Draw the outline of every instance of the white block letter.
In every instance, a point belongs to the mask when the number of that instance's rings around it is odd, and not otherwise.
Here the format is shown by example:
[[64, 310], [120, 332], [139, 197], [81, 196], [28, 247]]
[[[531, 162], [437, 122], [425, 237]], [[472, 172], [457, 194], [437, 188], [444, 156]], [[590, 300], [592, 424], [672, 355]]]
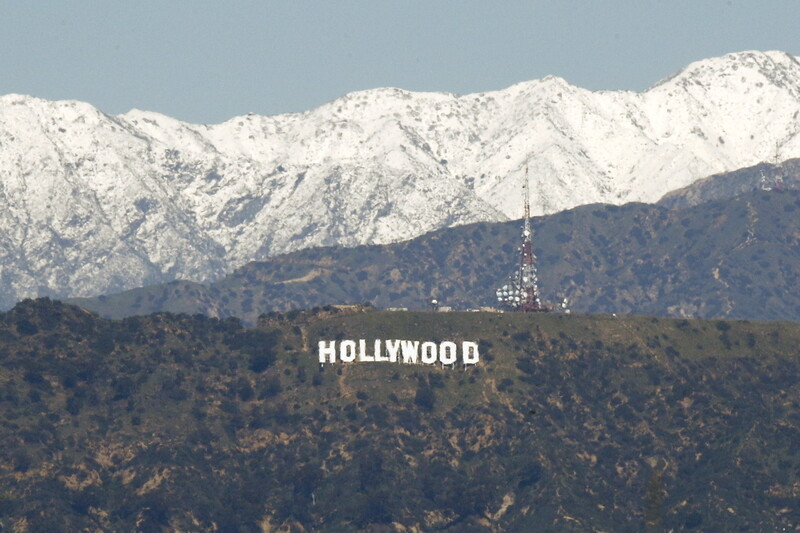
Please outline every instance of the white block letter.
[[322, 363], [328, 362], [335, 363], [336, 356], [335, 345], [335, 341], [319, 341], [319, 362]]
[[434, 364], [437, 359], [437, 345], [432, 342], [422, 342], [421, 362], [425, 364]]
[[367, 356], [366, 351], [366, 341], [363, 339], [359, 339], [359, 361], [364, 362], [374, 362], [375, 360], [373, 356]]
[[450, 365], [456, 362], [457, 356], [456, 352], [457, 348], [455, 342], [446, 341], [441, 343], [439, 347], [439, 358], [440, 362], [444, 365]]
[[341, 361], [346, 362], [354, 362], [356, 355], [356, 345], [355, 341], [349, 340], [340, 342], [340, 357]]
[[474, 342], [464, 341], [462, 344], [462, 352], [463, 362], [465, 365], [470, 364], [477, 364], [479, 360], [478, 344]]
[[390, 362], [397, 362], [398, 356], [400, 349], [401, 341], [397, 340], [387, 340], [385, 344], [386, 344], [386, 348], [388, 353]]
[[419, 341], [410, 341], [402, 340], [401, 343], [402, 348], [403, 362], [406, 364], [412, 363], [416, 364], [418, 355]]
[[382, 341], [377, 338], [374, 342], [374, 360], [377, 362], [388, 362], [389, 358], [383, 355], [381, 348]]

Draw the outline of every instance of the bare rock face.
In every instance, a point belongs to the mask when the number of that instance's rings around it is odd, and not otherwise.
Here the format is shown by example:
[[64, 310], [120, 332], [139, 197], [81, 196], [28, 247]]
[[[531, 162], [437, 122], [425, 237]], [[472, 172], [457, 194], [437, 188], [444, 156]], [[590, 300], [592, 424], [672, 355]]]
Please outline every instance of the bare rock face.
[[0, 96], [0, 287], [0, 303], [6, 307], [22, 297], [41, 295], [84, 296], [181, 278], [203, 281], [217, 278], [247, 262], [309, 247], [388, 243], [408, 239], [438, 228], [518, 217], [521, 211], [520, 185], [529, 166], [534, 214], [552, 213], [586, 203], [651, 202], [702, 177], [771, 160], [800, 156], [797, 128], [800, 105], [800, 65], [795, 57], [779, 52], [746, 52], [698, 62], [642, 93], [583, 90], [554, 77], [522, 83], [500, 91], [461, 96], [382, 89], [354, 93], [305, 113], [267, 117], [248, 114], [217, 125], [186, 124], [159, 114], [134, 110], [119, 116], [108, 116], [88, 104], [72, 101], [52, 102], [21, 95]]

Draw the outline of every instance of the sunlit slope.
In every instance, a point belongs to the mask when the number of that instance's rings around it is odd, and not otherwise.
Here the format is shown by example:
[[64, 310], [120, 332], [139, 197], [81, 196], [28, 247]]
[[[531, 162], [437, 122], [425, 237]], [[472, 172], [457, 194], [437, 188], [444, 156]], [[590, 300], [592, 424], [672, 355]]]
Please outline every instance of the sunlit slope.
[[[375, 312], [362, 308], [271, 315], [255, 330], [242, 329], [235, 321], [163, 314], [112, 322], [47, 300], [23, 303], [0, 317], [0, 439], [0, 523], [4, 529], [158, 529], [248, 531], [281, 527], [297, 530], [376, 531], [430, 530], [455, 531], [643, 531], [647, 526], [677, 530], [791, 530], [800, 520], [794, 501], [800, 463], [798, 394], [800, 326], [796, 324], [683, 320], [607, 316]], [[474, 367], [377, 363], [318, 366], [316, 341], [362, 339], [472, 340], [479, 343], [481, 359]]]
[[0, 306], [8, 308], [21, 298], [40, 295], [80, 297], [180, 279], [213, 281], [249, 262], [312, 247], [384, 244], [410, 239], [437, 229], [483, 221], [501, 221], [519, 217], [522, 211], [521, 185], [529, 168], [533, 214], [550, 214], [589, 203], [650, 202], [712, 174], [800, 156], [797, 118], [800, 113], [800, 62], [788, 53], [751, 51], [698, 61], [643, 92], [585, 90], [554, 76], [523, 82], [501, 90], [474, 94], [419, 93], [386, 87], [355, 92], [307, 112], [273, 116], [246, 115], [215, 125], [185, 123], [157, 113], [135, 110], [113, 117], [84, 102], [47, 100], [18, 94], [0, 96], [0, 225], [9, 230], [0, 236]]

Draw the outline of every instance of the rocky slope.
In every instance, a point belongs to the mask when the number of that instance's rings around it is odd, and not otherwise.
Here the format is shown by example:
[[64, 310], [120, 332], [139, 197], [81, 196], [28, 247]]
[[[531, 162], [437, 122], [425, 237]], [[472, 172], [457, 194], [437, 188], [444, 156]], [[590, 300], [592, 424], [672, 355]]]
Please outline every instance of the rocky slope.
[[158, 114], [135, 110], [112, 117], [83, 102], [52, 102], [21, 95], [0, 96], [0, 225], [0, 299], [7, 307], [23, 295], [50, 294], [79, 296], [114, 291], [177, 278], [212, 280], [247, 262], [312, 246], [396, 242], [442, 227], [519, 217], [521, 210], [520, 185], [529, 166], [534, 214], [550, 213], [591, 202], [655, 201], [664, 194], [713, 173], [745, 167], [768, 159], [799, 157], [800, 65], [795, 57], [779, 52], [744, 52], [698, 62], [641, 93], [585, 90], [553, 77], [522, 83], [503, 90], [462, 96], [381, 89], [353, 93], [305, 113], [270, 117], [249, 115], [216, 125], [186, 124]]

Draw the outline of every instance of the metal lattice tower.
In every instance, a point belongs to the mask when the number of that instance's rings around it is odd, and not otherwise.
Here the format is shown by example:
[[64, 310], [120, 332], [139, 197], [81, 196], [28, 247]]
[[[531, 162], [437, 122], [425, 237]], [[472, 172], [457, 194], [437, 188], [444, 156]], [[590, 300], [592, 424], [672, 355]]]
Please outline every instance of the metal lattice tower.
[[526, 165], [525, 180], [523, 184], [524, 204], [524, 217], [522, 229], [522, 244], [519, 250], [520, 255], [518, 268], [510, 275], [507, 283], [496, 290], [496, 296], [499, 303], [503, 306], [514, 311], [533, 312], [545, 312], [551, 309], [547, 306], [542, 305], [539, 295], [538, 286], [538, 278], [536, 266], [536, 259], [532, 244], [532, 233], [530, 221], [530, 206], [528, 186], [528, 170]]

